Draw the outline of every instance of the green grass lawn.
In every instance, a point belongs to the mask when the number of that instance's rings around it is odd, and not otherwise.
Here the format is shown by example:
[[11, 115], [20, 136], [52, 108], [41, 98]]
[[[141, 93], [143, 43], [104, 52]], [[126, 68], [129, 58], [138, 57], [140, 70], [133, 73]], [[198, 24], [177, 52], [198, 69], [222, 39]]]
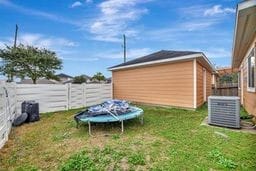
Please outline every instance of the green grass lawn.
[[[200, 124], [207, 114], [207, 109], [204, 107], [195, 111], [190, 111], [179, 109], [171, 109], [156, 107], [141, 106], [144, 110], [144, 125], [140, 125], [139, 120], [129, 121], [125, 122], [125, 133], [119, 136], [120, 124], [112, 124], [105, 126], [101, 126], [93, 127], [93, 132], [97, 137], [88, 137], [88, 125], [82, 125], [78, 130], [72, 116], [79, 110], [74, 110], [43, 114], [39, 122], [24, 125], [13, 129], [8, 142], [3, 149], [0, 150], [0, 170], [107, 170], [228, 170], [232, 169], [237, 170], [256, 170], [256, 135], [245, 133], [235, 132], [228, 129], [205, 126], [200, 126]], [[113, 135], [105, 136], [101, 136], [106, 130]], [[227, 137], [215, 133], [217, 132], [227, 135]]]

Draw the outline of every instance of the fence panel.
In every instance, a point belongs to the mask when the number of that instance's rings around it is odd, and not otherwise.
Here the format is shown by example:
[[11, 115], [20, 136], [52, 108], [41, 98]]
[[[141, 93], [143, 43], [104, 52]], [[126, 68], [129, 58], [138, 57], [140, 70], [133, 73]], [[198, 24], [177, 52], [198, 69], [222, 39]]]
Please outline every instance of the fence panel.
[[227, 83], [225, 84], [217, 84], [215, 88], [214, 86], [212, 89], [212, 93], [213, 95], [222, 96], [238, 96], [238, 84], [236, 83]]
[[84, 99], [84, 84], [69, 84], [69, 89], [70, 93], [69, 98], [69, 107], [70, 109], [83, 107], [85, 106]]
[[17, 112], [21, 112], [21, 103], [26, 100], [34, 100], [39, 103], [39, 109], [40, 113], [58, 111], [63, 110], [67, 110], [68, 108], [68, 85], [45, 84], [35, 84], [37, 85], [29, 84], [17, 84], [16, 90], [17, 96], [17, 102], [16, 109], [17, 107]]

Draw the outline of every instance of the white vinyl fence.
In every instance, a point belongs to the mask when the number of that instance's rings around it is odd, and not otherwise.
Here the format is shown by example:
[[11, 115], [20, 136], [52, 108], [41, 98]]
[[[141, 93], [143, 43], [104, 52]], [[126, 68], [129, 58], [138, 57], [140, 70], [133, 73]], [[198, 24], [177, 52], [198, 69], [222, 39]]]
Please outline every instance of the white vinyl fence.
[[39, 103], [39, 109], [40, 113], [58, 111], [71, 109], [89, 106], [97, 104], [112, 98], [112, 84], [67, 84], [63, 85], [53, 84], [17, 84], [16, 87], [17, 102], [16, 106], [17, 110], [17, 113], [21, 112], [21, 103], [26, 100], [34, 100]]
[[26, 84], [4, 83], [0, 83], [0, 149], [8, 139], [8, 135], [10, 131], [12, 122], [15, 116], [21, 115], [21, 103], [26, 100], [34, 100], [39, 103], [39, 109], [40, 113], [51, 112], [72, 109], [76, 108], [85, 107], [97, 104], [109, 99], [112, 99], [112, 84], [67, 84], [63, 85], [55, 84]]
[[8, 139], [8, 136], [10, 132], [12, 124], [13, 119], [14, 120], [16, 109], [16, 99], [15, 88], [16, 88], [15, 84], [11, 83], [6, 84], [0, 83], [0, 149]]

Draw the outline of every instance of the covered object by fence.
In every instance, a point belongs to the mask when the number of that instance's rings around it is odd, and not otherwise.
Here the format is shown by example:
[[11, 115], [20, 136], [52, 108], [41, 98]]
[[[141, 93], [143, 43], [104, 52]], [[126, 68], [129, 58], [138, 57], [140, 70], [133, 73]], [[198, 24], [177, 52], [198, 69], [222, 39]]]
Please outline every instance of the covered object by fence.
[[21, 114], [21, 102], [28, 100], [33, 100], [39, 103], [39, 109], [40, 113], [51, 112], [71, 109], [90, 106], [101, 103], [106, 100], [112, 99], [112, 84], [67, 84], [63, 85], [53, 84], [27, 84], [5, 83], [0, 83], [0, 149], [8, 139], [8, 135], [11, 129], [12, 123], [15, 117]]

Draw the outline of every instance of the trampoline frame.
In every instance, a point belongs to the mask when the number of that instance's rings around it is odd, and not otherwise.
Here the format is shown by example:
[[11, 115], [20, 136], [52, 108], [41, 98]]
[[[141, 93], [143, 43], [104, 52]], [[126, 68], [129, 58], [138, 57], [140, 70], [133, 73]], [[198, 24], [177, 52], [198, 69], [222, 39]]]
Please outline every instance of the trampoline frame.
[[[108, 115], [111, 116], [117, 120], [108, 121], [104, 122], [95, 122], [89, 121], [91, 120], [86, 121], [76, 120], [77, 124], [76, 128], [77, 126], [77, 129], [80, 122], [86, 123], [87, 122], [88, 124], [88, 132], [90, 136], [93, 136], [92, 131], [92, 127], [91, 123], [105, 123], [116, 122], [120, 122], [121, 124], [121, 131], [120, 135], [122, 135], [124, 132], [124, 121], [127, 120], [138, 118], [139, 118], [139, 120], [142, 126], [144, 123], [144, 115], [143, 117], [144, 113], [142, 109], [140, 110], [142, 110], [140, 114], [135, 116], [135, 117], [127, 119], [119, 119], [118, 117], [118, 119], [112, 116], [113, 115]], [[81, 114], [82, 112], [78, 113]], [[124, 115], [126, 114], [121, 114]], [[96, 117], [98, 116], [93, 116]], [[82, 111], [84, 112], [86, 111]]]

